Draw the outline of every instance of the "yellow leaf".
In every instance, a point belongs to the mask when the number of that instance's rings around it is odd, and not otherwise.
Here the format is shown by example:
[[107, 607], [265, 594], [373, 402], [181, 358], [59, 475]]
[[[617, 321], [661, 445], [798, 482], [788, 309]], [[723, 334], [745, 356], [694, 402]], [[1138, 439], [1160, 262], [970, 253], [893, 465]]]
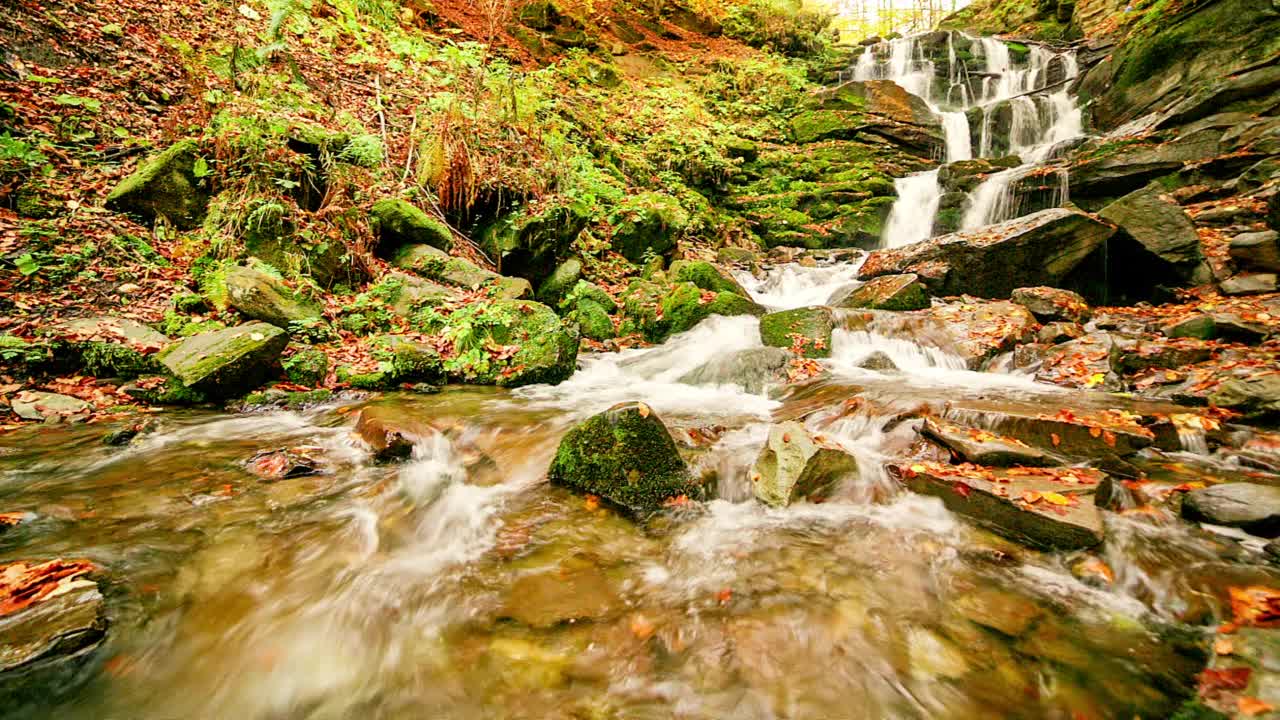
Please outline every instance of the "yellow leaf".
[[920, 464], [913, 464], [910, 468], [913, 472], [918, 473], [923, 473], [927, 472], [927, 466]]
[[1091, 375], [1086, 383], [1086, 387], [1093, 387], [1102, 384], [1105, 380], [1105, 373], [1095, 373]]
[[648, 405], [642, 402], [638, 402], [637, 405], [637, 409], [640, 415], [646, 418], [650, 415], [651, 411]]
[[1061, 494], [1054, 492], [1046, 492], [1041, 495], [1043, 499], [1052, 504], [1057, 505], [1070, 505], [1071, 501], [1069, 498]]

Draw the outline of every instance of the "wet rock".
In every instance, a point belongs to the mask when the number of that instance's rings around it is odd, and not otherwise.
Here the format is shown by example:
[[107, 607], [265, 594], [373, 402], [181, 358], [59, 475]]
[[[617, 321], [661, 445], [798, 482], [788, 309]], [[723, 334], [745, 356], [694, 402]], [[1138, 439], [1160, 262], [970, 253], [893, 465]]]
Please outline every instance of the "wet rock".
[[885, 80], [848, 82], [818, 95], [815, 100], [819, 108], [799, 114], [792, 120], [791, 127], [794, 139], [801, 144], [834, 139], [850, 139], [862, 135], [880, 136], [914, 154], [929, 157], [946, 144], [940, 121], [924, 101], [893, 82]]
[[753, 267], [759, 263], [759, 254], [755, 251], [746, 248], [729, 246], [721, 249], [717, 251], [717, 261], [721, 263], [738, 265], [746, 267]]
[[857, 367], [864, 369], [880, 372], [894, 372], [900, 370], [895, 362], [886, 354], [880, 351], [874, 351], [863, 359], [857, 363]]
[[567, 558], [558, 568], [520, 576], [512, 584], [500, 615], [533, 628], [547, 628], [566, 623], [590, 620], [600, 620], [619, 613], [624, 605], [604, 574], [593, 562], [581, 556]]
[[952, 606], [959, 614], [972, 622], [1010, 637], [1019, 637], [1026, 633], [1046, 614], [1045, 610], [1029, 598], [999, 587], [981, 586], [966, 589], [957, 595]]
[[953, 233], [901, 248], [874, 250], [859, 271], [859, 278], [865, 280], [885, 275], [911, 273], [917, 274], [933, 294], [938, 296], [968, 294], [988, 298], [1007, 298], [1013, 290], [1027, 284], [1056, 286], [1091, 253], [1114, 233], [1114, 229], [1081, 212], [1055, 207], [990, 227]]
[[683, 282], [670, 286], [656, 282], [639, 280], [633, 282], [622, 295], [623, 313], [622, 334], [641, 332], [649, 342], [661, 342], [672, 335], [688, 330], [712, 315], [732, 316], [745, 315], [764, 315], [765, 309], [754, 302], [735, 293], [702, 290], [691, 283]]
[[159, 366], [154, 354], [168, 345], [170, 341], [168, 337], [138, 322], [125, 318], [106, 316], [98, 316], [65, 321], [50, 328], [46, 333], [66, 345], [67, 349], [78, 357], [77, 364], [87, 373], [96, 377], [130, 378], [159, 371]]
[[[1103, 523], [1100, 511], [1085, 494], [1092, 491], [1092, 486], [1076, 485], [1061, 481], [1049, 470], [1044, 475], [1010, 470], [988, 470], [971, 466], [942, 466], [932, 463], [889, 468], [913, 492], [940, 497], [949, 510], [965, 516], [1003, 536], [1036, 547], [1055, 550], [1086, 549], [1103, 541]], [[1080, 478], [1083, 471], [1062, 469], [1064, 475]]]
[[1215, 406], [1240, 412], [1248, 418], [1258, 419], [1280, 415], [1280, 375], [1272, 374], [1259, 374], [1251, 377], [1241, 378], [1230, 378], [1222, 382], [1208, 397], [1209, 402]]
[[1204, 340], [1214, 339], [1217, 333], [1215, 321], [1211, 315], [1201, 314], [1161, 326], [1161, 332], [1171, 338], [1194, 338]]
[[137, 170], [118, 184], [106, 198], [106, 208], [131, 214], [149, 220], [163, 217], [183, 231], [199, 227], [207, 211], [209, 195], [205, 182], [195, 176], [194, 167], [200, 152], [195, 141], [185, 140], [142, 162]]
[[596, 495], [637, 515], [643, 515], [658, 510], [666, 500], [680, 496], [698, 499], [702, 498], [702, 489], [694, 480], [680, 455], [670, 434], [660, 418], [645, 403], [630, 402], [619, 404], [577, 425], [564, 436], [548, 472], [549, 481], [576, 491]]
[[763, 393], [769, 386], [786, 384], [788, 378], [787, 370], [792, 354], [783, 348], [765, 347], [747, 349], [728, 354], [718, 356], [681, 377], [678, 382], [691, 385], [713, 385], [734, 384], [740, 386], [747, 392], [756, 394]]
[[234, 267], [225, 273], [225, 285], [229, 304], [250, 319], [264, 321], [287, 331], [291, 325], [321, 322], [322, 311], [319, 306], [301, 297], [278, 279], [259, 270], [247, 267]]
[[354, 433], [370, 450], [375, 459], [382, 461], [403, 459], [410, 456], [416, 441], [416, 434], [408, 430], [398, 419], [398, 413], [388, 408], [380, 406], [371, 406], [361, 409], [357, 416]]
[[1226, 483], [1188, 492], [1183, 499], [1182, 516], [1189, 520], [1240, 528], [1250, 533], [1269, 538], [1280, 536], [1280, 486], [1265, 485], [1243, 482]]
[[767, 441], [751, 470], [752, 492], [759, 501], [775, 507], [783, 507], [802, 499], [817, 501], [827, 496], [841, 480], [858, 473], [856, 459], [838, 446], [826, 443], [821, 436], [813, 436], [801, 423], [790, 421], [771, 427]]
[[966, 298], [962, 301], [936, 306], [920, 312], [924, 320], [921, 339], [926, 344], [931, 344], [961, 357], [970, 369], [978, 369], [989, 359], [1033, 338], [1039, 325], [1025, 308], [1009, 302], [984, 302]]
[[1055, 464], [1055, 458], [1015, 438], [997, 435], [988, 431], [958, 425], [934, 418], [926, 418], [920, 429], [920, 433], [937, 441], [968, 462], [995, 467], [1026, 466], [1047, 466]]
[[370, 209], [370, 218], [375, 231], [378, 236], [380, 248], [395, 248], [406, 245], [424, 244], [447, 252], [452, 246], [452, 233], [446, 224], [421, 210], [407, 201], [400, 199], [385, 199], [374, 203]]
[[40, 391], [24, 391], [19, 393], [11, 400], [10, 407], [17, 416], [25, 420], [51, 422], [73, 422], [86, 419], [93, 412], [93, 406], [88, 402], [66, 395]]
[[1072, 575], [1083, 583], [1092, 587], [1103, 589], [1111, 587], [1114, 583], [1114, 572], [1105, 561], [1094, 555], [1087, 555], [1072, 563], [1071, 568]]
[[1165, 197], [1161, 186], [1154, 183], [1122, 197], [1101, 210], [1098, 216], [1116, 225], [1152, 255], [1170, 266], [1187, 282], [1203, 282], [1210, 277], [1202, 255], [1199, 237], [1190, 219], [1180, 206]]
[[1251, 295], [1275, 292], [1278, 288], [1277, 275], [1273, 273], [1256, 273], [1258, 274], [1238, 275], [1218, 283], [1223, 294], [1230, 296]]
[[528, 280], [521, 278], [509, 278], [485, 269], [463, 258], [451, 256], [441, 250], [425, 244], [403, 246], [391, 259], [392, 266], [418, 275], [426, 279], [467, 289], [476, 289], [489, 284], [497, 289], [497, 296], [502, 299], [520, 299], [533, 297], [532, 286]]
[[264, 480], [273, 481], [319, 474], [322, 470], [322, 463], [318, 455], [324, 449], [317, 447], [298, 447], [294, 448], [261, 451], [246, 461], [247, 468], [255, 475]]
[[1037, 334], [1037, 340], [1041, 343], [1054, 345], [1080, 338], [1085, 335], [1084, 328], [1077, 323], [1071, 322], [1056, 321], [1044, 325]]
[[96, 583], [67, 569], [72, 564], [56, 560], [43, 564], [12, 563], [0, 566], [0, 579], [7, 584], [18, 579], [15, 574], [33, 571], [47, 573], [46, 578], [62, 577], [55, 582], [22, 583], [22, 588], [10, 600], [24, 599], [37, 595], [45, 598], [15, 611], [0, 614], [0, 702], [5, 702], [6, 712], [17, 712], [24, 703], [44, 703], [76, 688], [90, 677], [92, 656], [103, 642], [108, 625], [102, 596]]
[[319, 385], [323, 382], [328, 374], [329, 366], [328, 356], [321, 350], [304, 347], [282, 361], [282, 368], [286, 379], [292, 383], [309, 387]]
[[1116, 512], [1132, 509], [1147, 504], [1147, 498], [1142, 494], [1130, 488], [1121, 481], [1109, 475], [1099, 483], [1094, 495], [1095, 504], [1099, 507]]
[[424, 382], [434, 384], [442, 384], [445, 378], [444, 362], [440, 354], [433, 346], [398, 335], [383, 335], [375, 338], [369, 343], [375, 358], [379, 359], [389, 374], [391, 383], [396, 384]]
[[1071, 291], [1047, 287], [1027, 287], [1015, 289], [1010, 296], [1011, 301], [1026, 308], [1041, 322], [1064, 321], [1075, 323], [1082, 323], [1090, 319], [1092, 313], [1084, 298]]
[[859, 308], [894, 311], [908, 311], [924, 309], [930, 306], [929, 296], [925, 287], [914, 274], [879, 276], [860, 286], [832, 298], [830, 305], [840, 308]]
[[1047, 351], [1035, 376], [1037, 381], [1069, 387], [1082, 387], [1110, 391], [1122, 391], [1125, 386], [1124, 380], [1113, 365], [1115, 343], [1109, 332], [1095, 332], [1056, 346]]
[[974, 401], [970, 403], [953, 403], [948, 419], [986, 428], [995, 433], [1015, 438], [1027, 444], [1073, 460], [1090, 460], [1112, 455], [1122, 457], [1130, 455], [1154, 444], [1154, 433], [1136, 422], [1135, 418], [1122, 412], [1109, 410], [1077, 415], [1070, 410], [1046, 408], [1036, 406]]
[[750, 299], [750, 294], [734, 279], [727, 273], [721, 270], [711, 263], [703, 261], [686, 261], [682, 260], [674, 262], [668, 270], [668, 276], [679, 282], [689, 282], [702, 290], [717, 292], [729, 292]]
[[251, 322], [236, 327], [195, 335], [174, 343], [161, 352], [158, 358], [164, 366], [185, 388], [212, 398], [223, 398], [239, 395], [259, 385], [266, 380], [288, 341], [288, 336], [281, 328], [262, 322]]
[[1271, 331], [1269, 327], [1259, 322], [1249, 321], [1234, 313], [1212, 313], [1211, 318], [1214, 324], [1214, 331], [1217, 338], [1248, 344], [1257, 344], [1270, 337]]
[[824, 358], [830, 356], [834, 322], [831, 310], [827, 307], [813, 306], [772, 313], [763, 316], [760, 321], [760, 335], [763, 343], [768, 346], [786, 348], [798, 347], [802, 356], [812, 358]]
[[1280, 271], [1280, 234], [1275, 230], [1239, 234], [1230, 240], [1229, 251], [1230, 256], [1242, 268], [1275, 272]]
[[1111, 365], [1118, 373], [1133, 374], [1153, 369], [1175, 369], [1204, 362], [1214, 355], [1215, 349], [1210, 343], [1194, 338], [1168, 339], [1161, 337], [1131, 336], [1115, 333], [1110, 335], [1111, 341]]

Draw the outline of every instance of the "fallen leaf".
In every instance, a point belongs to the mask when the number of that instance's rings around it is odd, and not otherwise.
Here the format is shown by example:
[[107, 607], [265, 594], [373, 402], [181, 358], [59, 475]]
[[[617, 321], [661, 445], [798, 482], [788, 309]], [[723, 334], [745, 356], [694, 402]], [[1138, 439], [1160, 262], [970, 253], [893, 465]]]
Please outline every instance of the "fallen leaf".
[[1272, 705], [1256, 698], [1248, 696], [1242, 696], [1237, 699], [1237, 708], [1242, 714], [1250, 717], [1269, 712], [1275, 709]]
[[1231, 655], [1234, 651], [1234, 644], [1231, 638], [1227, 637], [1219, 637], [1214, 641], [1213, 648], [1216, 655]]

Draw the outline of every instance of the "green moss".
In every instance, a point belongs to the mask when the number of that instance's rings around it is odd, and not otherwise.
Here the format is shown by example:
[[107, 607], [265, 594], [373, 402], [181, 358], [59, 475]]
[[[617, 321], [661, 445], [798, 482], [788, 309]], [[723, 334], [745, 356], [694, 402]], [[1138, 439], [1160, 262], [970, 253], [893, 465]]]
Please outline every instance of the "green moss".
[[672, 265], [669, 275], [677, 282], [689, 282], [701, 289], [718, 292], [726, 292], [748, 297], [747, 292], [734, 280], [714, 265], [705, 261], [678, 261]]
[[452, 247], [452, 233], [447, 225], [403, 199], [385, 199], [374, 203], [370, 210], [370, 214], [382, 242], [393, 245], [424, 244], [446, 251]]
[[615, 337], [616, 332], [608, 311], [603, 306], [591, 299], [582, 299], [577, 302], [575, 310], [571, 313], [571, 319], [577, 322], [582, 336], [593, 340], [602, 341]]
[[166, 217], [181, 229], [197, 228], [206, 211], [208, 198], [201, 188], [193, 170], [200, 149], [193, 140], [183, 140], [143, 162], [137, 170], [118, 184], [107, 197], [106, 204], [108, 208], [138, 215], [148, 220], [158, 217]]
[[266, 391], [250, 393], [243, 401], [243, 409], [271, 407], [291, 409], [304, 409], [327, 402], [333, 398], [333, 391], [326, 389], [318, 389], [306, 391], [284, 391], [271, 389]]
[[535, 302], [516, 300], [496, 300], [488, 303], [477, 302], [456, 311], [447, 318], [442, 334], [453, 344], [455, 354], [445, 362], [445, 369], [451, 377], [466, 382], [512, 387], [540, 383], [559, 383], [574, 373], [578, 346], [577, 334], [570, 331], [550, 308]]
[[830, 309], [823, 307], [804, 307], [765, 315], [760, 321], [760, 332], [763, 343], [768, 346], [790, 348], [796, 344], [796, 339], [792, 336], [799, 336], [802, 346], [801, 353], [804, 357], [815, 358], [829, 357], [831, 353], [831, 341], [834, 325], [833, 319]]
[[153, 354], [145, 354], [122, 343], [100, 342], [77, 343], [81, 358], [81, 362], [86, 373], [95, 377], [108, 377], [131, 378], [146, 374], [153, 374], [159, 371], [160, 367]]
[[282, 360], [282, 366], [285, 377], [292, 383], [308, 386], [314, 386], [322, 383], [328, 372], [329, 363], [327, 355], [322, 351], [315, 349], [305, 349]]
[[859, 113], [841, 110], [811, 110], [795, 116], [790, 123], [792, 138], [796, 143], [805, 144], [834, 139], [851, 139], [856, 136], [863, 119]]
[[630, 261], [636, 263], [642, 262], [647, 254], [664, 254], [674, 247], [678, 236], [684, 231], [690, 220], [690, 216], [675, 198], [664, 193], [649, 192], [638, 194], [623, 201], [611, 215], [609, 219], [614, 228], [613, 247]]
[[386, 335], [374, 339], [371, 345], [372, 354], [389, 373], [391, 378], [396, 384], [421, 382], [438, 383], [442, 382], [445, 376], [444, 363], [439, 353], [433, 347], [394, 335]]
[[664, 424], [650, 409], [637, 403], [626, 403], [590, 418], [569, 431], [562, 440], [548, 473], [550, 482], [569, 487], [577, 491], [597, 495], [616, 505], [638, 514], [642, 514], [658, 510], [664, 501], [680, 495], [701, 499], [701, 489], [693, 480]]

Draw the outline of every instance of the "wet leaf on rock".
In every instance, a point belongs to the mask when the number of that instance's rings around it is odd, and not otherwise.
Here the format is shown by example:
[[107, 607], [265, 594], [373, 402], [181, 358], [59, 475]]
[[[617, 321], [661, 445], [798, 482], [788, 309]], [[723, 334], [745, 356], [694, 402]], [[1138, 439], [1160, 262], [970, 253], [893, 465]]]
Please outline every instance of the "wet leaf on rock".
[[19, 561], [0, 566], [0, 616], [8, 615], [45, 600], [60, 595], [86, 583], [80, 577], [94, 570], [94, 566], [86, 560], [68, 560], [56, 559], [44, 563], [32, 564]]

